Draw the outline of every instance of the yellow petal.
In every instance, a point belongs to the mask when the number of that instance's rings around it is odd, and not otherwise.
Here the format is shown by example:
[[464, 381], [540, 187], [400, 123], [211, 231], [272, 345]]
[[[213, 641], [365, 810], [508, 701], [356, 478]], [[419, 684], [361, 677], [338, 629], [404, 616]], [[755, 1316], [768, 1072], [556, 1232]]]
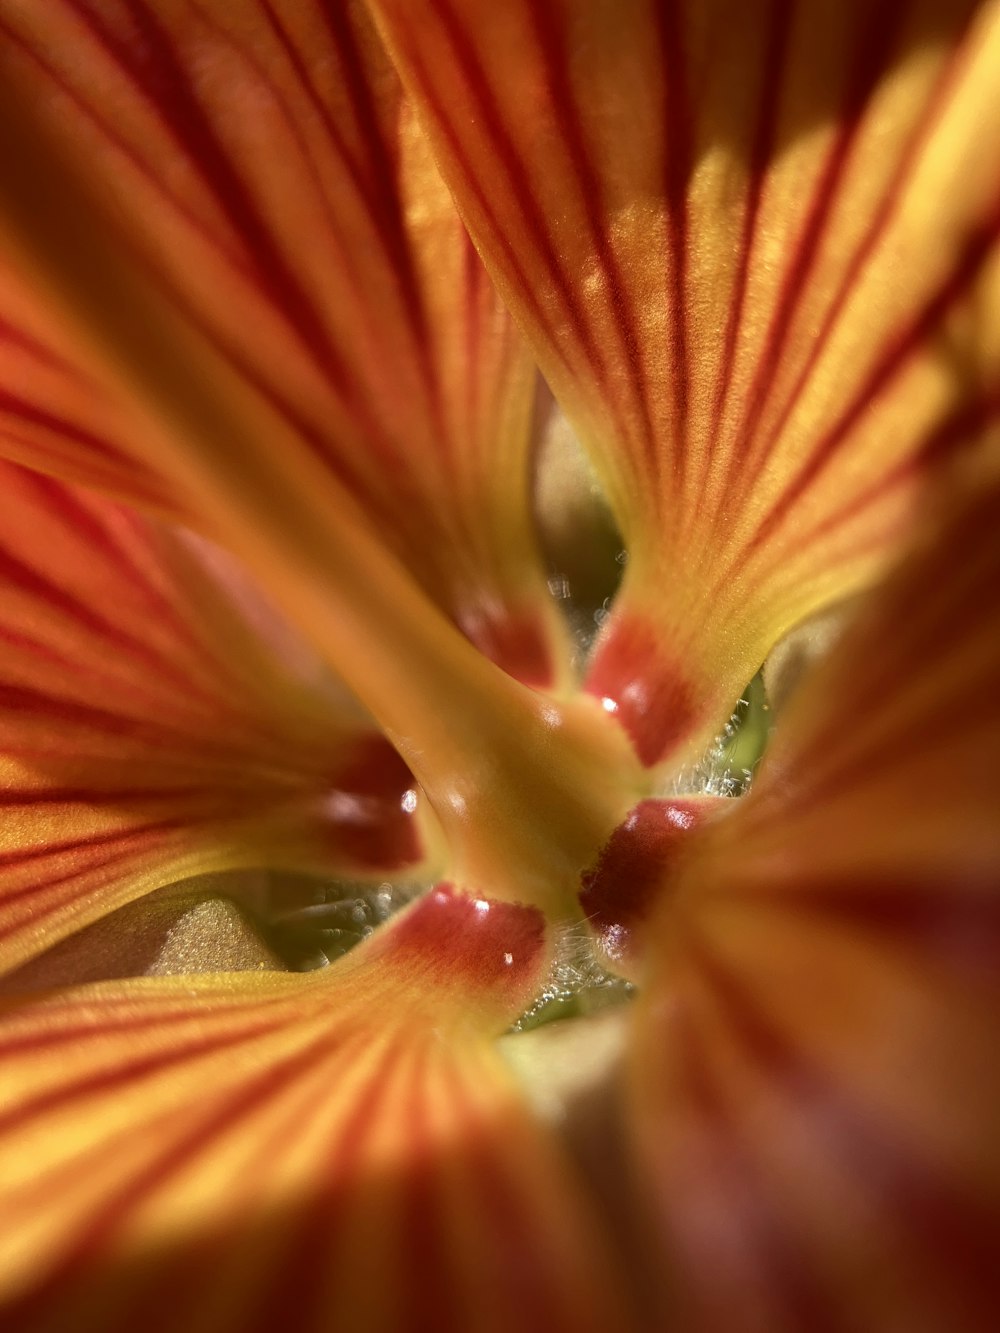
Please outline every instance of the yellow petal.
[[[534, 684], [550, 684], [560, 673], [561, 640], [532, 530], [528, 481], [535, 368], [491, 286], [430, 157], [429, 150], [361, 5], [227, 5], [197, 8], [159, 0], [129, 9], [96, 11], [65, 1], [30, 7], [0, 3], [0, 62], [115, 213], [117, 244], [144, 263], [175, 308], [194, 324], [246, 389], [263, 398], [303, 450], [358, 502], [381, 537], [483, 652]], [[90, 367], [83, 349], [21, 291], [0, 307], [18, 347], [0, 371], [0, 429], [11, 457], [110, 484], [134, 498], [164, 491], [141, 441], [121, 433], [129, 405], [119, 385], [106, 385], [103, 416], [71, 383]], [[46, 348], [78, 359], [58, 380], [55, 405], [47, 397], [55, 379]], [[43, 409], [56, 419], [23, 423]], [[63, 245], [79, 244], [69, 227]]]
[[951, 0], [889, 5], [831, 0], [690, 3], [440, 0], [416, 8], [400, 0], [373, 0], [391, 48], [430, 132], [443, 169], [491, 272], [529, 337], [543, 371], [603, 473], [631, 554], [623, 589], [596, 648], [588, 688], [613, 702], [645, 761], [655, 762], [717, 728], [772, 644], [800, 618], [869, 581], [900, 536], [929, 467], [955, 455], [975, 424], [997, 414], [1000, 348], [995, 321], [998, 212], [1000, 9]]
[[998, 1300], [996, 1238], [1000, 1231], [999, 1073], [996, 1057], [1000, 1003], [1000, 828], [996, 815], [996, 751], [1000, 742], [999, 489], [995, 484], [964, 503], [868, 604], [830, 657], [794, 695], [754, 789], [729, 818], [707, 831], [649, 950], [657, 959], [640, 1019], [635, 1057], [635, 1112], [642, 1157], [681, 1307], [691, 1327], [777, 1329], [945, 1329], [971, 1333], [991, 1327]]
[[[122, 385], [144, 425], [136, 446], [171, 481], [182, 501], [204, 516], [211, 534], [239, 556], [369, 710], [418, 778], [457, 851], [453, 877], [466, 884], [489, 883], [492, 892], [525, 898], [521, 868], [479, 853], [483, 847], [524, 845], [516, 814], [525, 807], [537, 828], [548, 827], [550, 811], [579, 843], [571, 812], [582, 807], [574, 767], [635, 769], [624, 734], [604, 736], [597, 755], [587, 736], [604, 717], [592, 700], [569, 710], [512, 678], [469, 643], [385, 542], [354, 493], [338, 478], [273, 396], [251, 382], [204, 326], [169, 296], [158, 276], [115, 240], [120, 229], [106, 203], [40, 123], [39, 109], [15, 82], [0, 81], [0, 146], [6, 159], [0, 184], [0, 224], [19, 260], [108, 378]], [[586, 831], [583, 865], [624, 812], [619, 783], [597, 774], [598, 796], [588, 790], [582, 803], [600, 827]], [[522, 763], [551, 748], [555, 734], [566, 758], [545, 808], [538, 810], [521, 782]], [[477, 796], [474, 819], [467, 819], [469, 789]], [[481, 748], [470, 754], [470, 736]]]
[[78, 989], [7, 1011], [0, 1026], [0, 1061], [5, 1091], [0, 1176], [3, 1181], [4, 1314], [21, 1331], [60, 1326], [96, 1333], [153, 1325], [242, 1333], [251, 1328], [398, 1330], [432, 1328], [470, 1333], [614, 1327], [616, 1289], [603, 1238], [566, 1164], [522, 1108], [489, 1041], [519, 1009], [543, 974], [546, 955], [541, 918], [531, 910], [458, 897], [442, 887], [329, 972], [304, 978], [258, 974], [204, 979], [145, 979]]
[[414, 816], [400, 804], [412, 781], [402, 761], [351, 706], [342, 689], [256, 593], [233, 562], [182, 532], [143, 519], [123, 506], [4, 462], [0, 467], [0, 962], [6, 969], [136, 896], [186, 875], [240, 866], [304, 866], [330, 873], [379, 875], [419, 861], [421, 853]]

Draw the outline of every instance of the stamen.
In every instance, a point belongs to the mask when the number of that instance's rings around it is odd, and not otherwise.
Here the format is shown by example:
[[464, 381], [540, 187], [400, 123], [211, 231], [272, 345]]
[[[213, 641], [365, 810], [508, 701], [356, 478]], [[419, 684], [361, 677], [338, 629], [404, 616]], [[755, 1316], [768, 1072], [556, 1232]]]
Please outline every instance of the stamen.
[[290, 970], [303, 972], [325, 968], [346, 954], [427, 889], [427, 884], [326, 880], [301, 875], [271, 874], [266, 895], [256, 909], [261, 928], [270, 945]]

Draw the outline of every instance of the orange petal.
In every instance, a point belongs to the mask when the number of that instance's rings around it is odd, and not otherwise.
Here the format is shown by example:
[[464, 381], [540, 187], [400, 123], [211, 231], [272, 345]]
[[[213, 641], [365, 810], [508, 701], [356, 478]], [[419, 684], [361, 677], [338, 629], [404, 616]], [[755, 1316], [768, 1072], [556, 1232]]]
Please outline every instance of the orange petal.
[[3, 1181], [4, 1312], [20, 1331], [59, 1326], [92, 1333], [156, 1326], [236, 1333], [274, 1328], [429, 1329], [468, 1332], [617, 1327], [614, 1279], [595, 1223], [564, 1161], [522, 1108], [488, 1040], [507, 1024], [543, 976], [546, 957], [542, 919], [534, 910], [458, 897], [442, 887], [329, 972], [305, 977], [262, 975], [104, 983], [8, 1010], [0, 1027], [4, 1096], [0, 1177]]
[[[101, 364], [115, 369], [147, 411], [150, 457], [160, 457], [212, 526], [337, 669], [411, 767], [444, 826], [452, 856], [450, 876], [463, 885], [488, 885], [492, 895], [551, 902], [575, 896], [577, 875], [628, 809], [631, 791], [642, 788], [626, 736], [590, 698], [556, 702], [507, 675], [457, 631], [409, 573], [272, 403], [248, 389], [209, 341], [166, 301], [154, 278], [111, 243], [113, 232], [101, 204], [58, 153], [15, 92], [0, 79], [0, 147], [6, 144], [8, 169], [0, 180], [5, 222], [24, 261]], [[73, 199], [73, 232], [64, 225], [66, 195]]]
[[588, 687], [613, 702], [644, 759], [651, 763], [718, 726], [772, 644], [804, 615], [870, 580], [905, 526], [927, 468], [955, 456], [1000, 405], [995, 279], [1000, 108], [995, 92], [1000, 49], [1000, 7], [936, 0], [873, 5], [829, 0], [695, 3], [439, 0], [415, 8], [401, 0], [373, 0], [394, 55], [427, 125], [446, 176], [495, 280], [528, 334], [544, 373], [603, 472], [631, 554], [623, 591], [598, 643]]
[[968, 1333], [992, 1327], [1000, 1294], [996, 1241], [1000, 1231], [1000, 1068], [996, 1059], [1000, 1005], [1000, 833], [996, 802], [996, 755], [1000, 739], [1000, 541], [1000, 489], [995, 484], [953, 513], [943, 535], [925, 545], [869, 603], [830, 657], [792, 698], [754, 789], [729, 818], [708, 831], [651, 949], [658, 957], [637, 1032], [635, 1098], [642, 1157], [688, 1327], [777, 1329], [940, 1329]]
[[6, 456], [76, 482], [82, 482], [172, 517], [179, 516], [178, 501], [164, 481], [130, 452], [129, 441], [142, 431], [141, 423], [131, 421], [123, 405], [81, 367], [72, 338], [61, 328], [59, 320], [13, 271], [0, 264], [0, 450]]
[[[560, 636], [531, 527], [529, 470], [535, 367], [502, 308], [430, 158], [429, 150], [360, 4], [182, 6], [162, 0], [98, 11], [69, 0], [28, 8], [0, 3], [0, 60], [116, 212], [120, 244], [154, 271], [159, 288], [211, 344], [245, 388], [266, 401], [305, 452], [362, 505], [371, 522], [427, 590], [488, 655], [531, 683], [550, 683], [557, 671]], [[21, 340], [48, 341], [41, 356], [12, 356], [0, 377], [10, 401], [0, 423], [9, 454], [34, 464], [103, 480], [133, 497], [162, 489], [143, 458], [119, 462], [121, 422], [92, 422], [93, 410], [63, 374], [54, 407], [47, 396], [54, 376], [44, 351], [66, 335], [23, 297], [13, 314], [0, 305]], [[57, 420], [23, 422], [44, 409]]]
[[421, 850], [413, 819], [400, 804], [412, 781], [401, 760], [351, 709], [341, 689], [240, 577], [235, 564], [179, 530], [159, 526], [112, 502], [6, 463], [0, 465], [0, 803], [3, 831], [0, 847], [0, 960], [6, 968], [150, 889], [194, 873], [245, 865], [306, 866], [344, 874], [381, 873], [418, 860]]
[[[41, 126], [35, 109], [12, 82], [0, 79], [0, 148], [6, 163], [0, 183], [0, 221], [19, 260], [106, 374], [125, 386], [142, 415], [142, 454], [169, 475], [218, 540], [240, 556], [278, 603], [327, 657], [406, 760], [437, 810], [450, 824], [450, 842], [461, 849], [454, 875], [465, 884], [489, 883], [493, 892], [524, 898], [516, 871], [502, 886], [470, 869], [483, 828], [525, 801], [519, 761], [549, 747], [566, 711], [502, 671], [461, 634], [383, 541], [377, 528], [272, 396], [253, 386], [206, 331], [172, 300], [157, 275], [114, 239], [118, 230], [106, 202]], [[598, 810], [596, 846], [623, 813], [616, 783], [611, 810]], [[555, 804], [579, 806], [573, 774], [563, 771]], [[634, 768], [623, 732], [607, 739], [616, 765]], [[486, 839], [509, 847], [521, 831], [486, 828]], [[580, 727], [561, 729], [558, 748], [577, 751]], [[481, 747], [484, 724], [497, 734], [502, 744], [484, 755]], [[468, 821], [465, 789], [475, 788], [477, 817]], [[583, 732], [592, 731], [591, 718], [576, 708]], [[546, 811], [533, 811], [535, 825], [547, 824]], [[583, 762], [594, 768], [591, 746]]]

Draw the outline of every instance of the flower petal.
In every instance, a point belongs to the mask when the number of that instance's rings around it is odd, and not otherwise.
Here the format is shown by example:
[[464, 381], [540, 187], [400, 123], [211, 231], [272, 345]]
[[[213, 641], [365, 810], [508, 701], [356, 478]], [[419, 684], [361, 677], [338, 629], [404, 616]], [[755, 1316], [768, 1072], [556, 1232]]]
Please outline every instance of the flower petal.
[[171, 517], [179, 516], [177, 499], [161, 479], [129, 451], [129, 440], [142, 431], [142, 423], [131, 421], [125, 407], [82, 369], [73, 343], [56, 316], [14, 271], [0, 264], [0, 448], [4, 456], [76, 482], [88, 484]]
[[0, 851], [0, 962], [5, 969], [142, 893], [187, 875], [244, 865], [293, 865], [349, 875], [383, 873], [420, 859], [420, 838], [401, 801], [412, 782], [404, 765], [282, 623], [240, 583], [235, 564], [181, 532], [142, 519], [122, 506], [4, 462], [0, 467], [0, 787], [3, 839]]
[[534, 910], [459, 897], [442, 887], [325, 975], [136, 980], [70, 991], [7, 1012], [0, 1028], [4, 1094], [2, 1155], [5, 1314], [21, 1330], [68, 1324], [84, 1333], [162, 1326], [210, 1331], [325, 1328], [485, 1330], [617, 1327], [614, 1280], [595, 1225], [565, 1163], [522, 1108], [488, 1040], [507, 1024], [544, 973], [543, 924]]
[[928, 466], [955, 455], [1000, 405], [995, 293], [1000, 109], [995, 93], [1000, 34], [998, 5], [934, 0], [882, 4], [771, 0], [748, 4], [519, 0], [498, 6], [485, 0], [373, 0], [395, 58], [428, 126], [443, 169], [497, 284], [527, 332], [543, 371], [603, 472], [631, 554], [623, 589], [596, 649], [588, 687], [610, 700], [648, 763], [713, 732], [775, 641], [805, 614], [869, 581], [903, 529]]
[[[530, 812], [541, 829], [553, 804], [564, 807], [555, 817], [579, 841], [564, 808], [581, 808], [572, 766], [602, 767], [605, 752], [618, 768], [635, 769], [625, 736], [593, 706], [556, 702], [512, 678], [464, 637], [386, 544], [359, 505], [271, 397], [249, 383], [202, 327], [193, 322], [129, 248], [114, 244], [117, 231], [106, 204], [44, 128], [13, 80], [0, 80], [0, 147], [6, 158], [0, 183], [0, 223], [22, 264], [106, 374], [122, 382], [143, 415], [142, 449], [174, 482], [215, 538], [242, 558], [276, 602], [322, 652], [371, 713], [420, 781], [456, 852], [450, 876], [465, 884], [489, 883], [493, 893], [524, 900], [519, 872], [479, 875], [483, 841], [506, 847], [524, 840], [519, 829], [496, 829], [496, 811], [516, 825], [514, 810], [526, 805], [520, 762], [556, 742], [568, 760], [547, 810]], [[588, 855], [624, 813], [617, 783], [599, 780], [600, 796], [589, 803], [599, 828], [585, 837]], [[481, 736], [484, 724], [500, 736], [500, 747], [472, 756], [468, 737]], [[594, 717], [604, 725], [602, 756], [587, 742], [579, 754], [581, 735], [595, 732]], [[476, 816], [466, 819], [468, 787], [476, 791]]]
[[983, 1329], [992, 1325], [1000, 1292], [995, 1245], [1000, 1229], [998, 1018], [1000, 999], [1000, 824], [997, 820], [995, 758], [1000, 737], [999, 488], [996, 483], [952, 513], [944, 534], [921, 549], [868, 604], [829, 658], [793, 697], [753, 790], [729, 818], [707, 831], [651, 948], [658, 959], [638, 1029], [634, 1089], [641, 1146], [679, 1295], [692, 1327], [729, 1328], [734, 1308], [745, 1329]]
[[[429, 150], [360, 3], [260, 3], [195, 6], [157, 0], [97, 7], [64, 0], [40, 8], [0, 3], [0, 58], [115, 210], [122, 241], [250, 391], [263, 397], [296, 439], [359, 504], [425, 588], [487, 654], [532, 683], [551, 682], [560, 634], [532, 534], [528, 469], [535, 369], [488, 279], [430, 158]], [[12, 401], [1, 421], [9, 450], [22, 460], [97, 478], [116, 469], [120, 441], [90, 421], [92, 410], [61, 383], [57, 410], [45, 396], [53, 374], [35, 358], [24, 381], [22, 352], [0, 379]], [[127, 459], [112, 484], [134, 497], [162, 486]], [[24, 430], [24, 418], [44, 412], [67, 421], [45, 423], [54, 441]], [[37, 340], [38, 312], [28, 307], [13, 328]]]

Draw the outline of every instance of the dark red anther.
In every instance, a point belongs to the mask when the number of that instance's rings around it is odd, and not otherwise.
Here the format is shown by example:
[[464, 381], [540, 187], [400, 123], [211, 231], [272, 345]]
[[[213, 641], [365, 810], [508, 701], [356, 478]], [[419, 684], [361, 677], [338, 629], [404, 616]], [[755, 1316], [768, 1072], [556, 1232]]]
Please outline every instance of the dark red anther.
[[581, 876], [580, 902], [606, 957], [612, 965], [626, 963], [636, 955], [635, 935], [670, 889], [689, 835], [722, 807], [731, 803], [729, 798], [694, 796], [685, 798], [649, 799], [640, 802], [614, 831], [601, 852], [596, 865]]

